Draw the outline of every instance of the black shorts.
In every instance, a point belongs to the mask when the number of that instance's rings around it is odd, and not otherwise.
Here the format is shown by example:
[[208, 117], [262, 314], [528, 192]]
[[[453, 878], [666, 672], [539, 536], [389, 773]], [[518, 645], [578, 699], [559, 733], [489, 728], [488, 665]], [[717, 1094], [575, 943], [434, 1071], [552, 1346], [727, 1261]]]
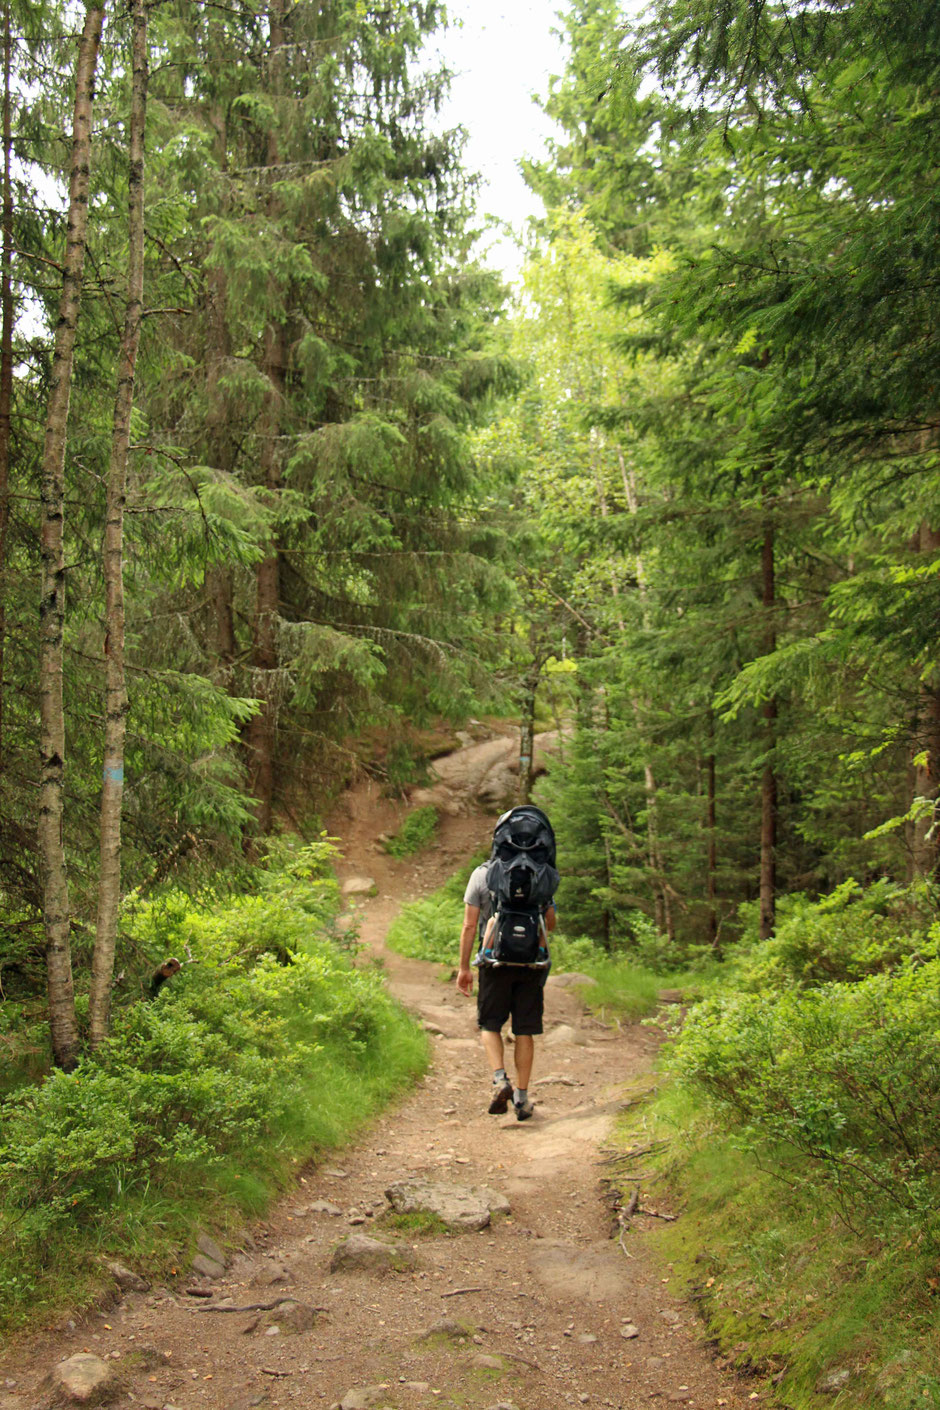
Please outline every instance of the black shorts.
[[481, 964], [478, 971], [477, 1016], [478, 1025], [482, 1030], [499, 1032], [508, 1019], [512, 1017], [512, 1031], [515, 1036], [536, 1035], [543, 1033], [543, 1011], [544, 989], [548, 971], [544, 968], [538, 969], [515, 966], [490, 966]]

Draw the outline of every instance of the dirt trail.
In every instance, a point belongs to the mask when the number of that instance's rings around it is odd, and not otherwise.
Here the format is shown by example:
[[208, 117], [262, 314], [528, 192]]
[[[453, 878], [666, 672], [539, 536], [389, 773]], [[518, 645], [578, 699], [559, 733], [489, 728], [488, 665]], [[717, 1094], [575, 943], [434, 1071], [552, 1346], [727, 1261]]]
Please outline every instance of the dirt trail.
[[[185, 1286], [127, 1294], [115, 1309], [64, 1329], [35, 1348], [28, 1365], [0, 1357], [0, 1410], [30, 1410], [50, 1404], [40, 1378], [58, 1360], [84, 1350], [109, 1359], [124, 1381], [118, 1404], [150, 1410], [245, 1410], [255, 1405], [423, 1410], [430, 1406], [543, 1410], [579, 1404], [628, 1410], [659, 1403], [740, 1410], [765, 1398], [721, 1371], [704, 1345], [694, 1310], [673, 1292], [668, 1276], [651, 1258], [641, 1227], [627, 1236], [628, 1257], [610, 1237], [610, 1215], [600, 1196], [601, 1150], [617, 1111], [648, 1074], [656, 1039], [644, 1027], [612, 1032], [588, 1017], [559, 977], [548, 980], [546, 1036], [538, 1043], [532, 1091], [537, 1112], [529, 1123], [487, 1114], [488, 1082], [476, 1034], [473, 1008], [436, 967], [386, 953], [382, 938], [401, 902], [440, 883], [486, 840], [492, 821], [473, 809], [469, 794], [443, 819], [441, 845], [416, 861], [394, 862], [374, 846], [376, 834], [392, 829], [402, 812], [367, 784], [348, 794], [330, 827], [344, 842], [343, 876], [369, 874], [379, 894], [361, 905], [361, 939], [384, 958], [392, 990], [426, 1021], [434, 1044], [434, 1066], [418, 1088], [374, 1123], [355, 1146], [300, 1174], [298, 1184], [232, 1260], [209, 1301], [186, 1296]], [[382, 1223], [386, 1189], [394, 1180], [419, 1174], [461, 1186], [487, 1185], [507, 1195], [512, 1213], [478, 1232], [449, 1235], [396, 1234]], [[356, 1231], [399, 1240], [414, 1251], [415, 1267], [401, 1272], [330, 1272], [330, 1254], [338, 1242]], [[239, 1307], [288, 1297], [319, 1310], [313, 1327], [292, 1335], [285, 1309], [212, 1312], [219, 1303]], [[468, 748], [462, 765], [448, 761], [448, 786], [460, 802], [459, 777], [473, 778], [481, 756]], [[454, 915], [455, 951], [461, 917]]]

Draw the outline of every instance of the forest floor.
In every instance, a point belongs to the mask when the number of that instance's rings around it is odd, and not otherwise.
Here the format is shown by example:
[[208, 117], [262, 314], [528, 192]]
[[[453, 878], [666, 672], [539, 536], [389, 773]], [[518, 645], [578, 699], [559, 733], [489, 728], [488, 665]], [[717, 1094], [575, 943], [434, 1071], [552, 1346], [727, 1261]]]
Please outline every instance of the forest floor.
[[[384, 964], [391, 990], [425, 1022], [433, 1042], [433, 1065], [422, 1082], [368, 1127], [354, 1145], [298, 1172], [298, 1183], [226, 1259], [225, 1273], [210, 1283], [181, 1275], [173, 1286], [127, 1293], [107, 1311], [70, 1319], [0, 1355], [0, 1410], [38, 1410], [51, 1404], [47, 1375], [57, 1362], [83, 1351], [105, 1359], [116, 1375], [117, 1404], [147, 1410], [228, 1410], [342, 1405], [345, 1410], [424, 1410], [430, 1406], [548, 1410], [579, 1404], [630, 1410], [656, 1404], [737, 1409], [766, 1402], [760, 1383], [737, 1380], [705, 1343], [699, 1320], [655, 1256], [655, 1219], [637, 1214], [622, 1247], [611, 1235], [611, 1211], [603, 1201], [604, 1152], [614, 1121], [630, 1097], [649, 1085], [658, 1038], [648, 1027], [608, 1028], [589, 1016], [558, 976], [547, 983], [545, 1037], [537, 1042], [531, 1121], [488, 1115], [489, 1081], [476, 1033], [474, 1008], [441, 967], [395, 956], [382, 943], [399, 906], [434, 889], [488, 842], [493, 818], [476, 803], [487, 780], [509, 765], [513, 744], [506, 738], [473, 743], [441, 763], [447, 802], [438, 845], [415, 858], [394, 861], [375, 840], [394, 829], [405, 811], [368, 782], [347, 793], [329, 824], [343, 847], [342, 877], [370, 875], [379, 894], [359, 904], [361, 940]], [[397, 1227], [388, 1219], [387, 1186], [416, 1175], [462, 1187], [486, 1186], [507, 1197], [512, 1210], [476, 1233]], [[331, 1270], [331, 1255], [340, 1241], [358, 1233], [395, 1242], [414, 1262], [400, 1270]], [[282, 1298], [318, 1311], [298, 1314]], [[454, 914], [455, 958], [462, 916]]]

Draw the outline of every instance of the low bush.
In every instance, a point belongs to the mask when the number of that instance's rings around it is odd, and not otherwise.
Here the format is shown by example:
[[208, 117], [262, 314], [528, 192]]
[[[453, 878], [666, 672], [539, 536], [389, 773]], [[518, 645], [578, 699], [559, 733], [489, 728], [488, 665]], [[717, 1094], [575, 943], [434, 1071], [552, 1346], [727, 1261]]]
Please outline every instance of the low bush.
[[872, 1206], [895, 1205], [916, 1213], [932, 1235], [940, 1232], [937, 1216], [940, 1164], [936, 1135], [940, 1113], [940, 1051], [936, 1039], [940, 1006], [940, 960], [919, 966], [908, 964], [895, 974], [878, 974], [861, 981], [771, 996], [743, 995], [710, 999], [695, 1008], [674, 1044], [670, 1064], [681, 1080], [704, 1094], [729, 1125], [754, 1147], [771, 1144], [795, 1157], [788, 1177], [817, 1184], [824, 1182], [845, 1210], [863, 1200]]
[[[937, 1252], [901, 1209], [889, 1233], [861, 1217], [852, 1228], [826, 1198], [791, 1180], [788, 1165], [778, 1174], [773, 1147], [756, 1152], [742, 1147], [739, 1135], [720, 1130], [689, 1089], [660, 1081], [651, 1103], [626, 1112], [618, 1134], [624, 1198], [636, 1187], [628, 1172], [642, 1170], [641, 1207], [682, 1210], [677, 1223], [657, 1223], [650, 1245], [674, 1291], [685, 1290], [699, 1309], [707, 1335], [741, 1371], [774, 1380], [769, 1399], [793, 1410], [814, 1410], [825, 1401], [860, 1410], [908, 1410], [940, 1403], [940, 1321], [936, 1316]], [[634, 1228], [627, 1236], [627, 1248], [638, 1234]], [[639, 1148], [640, 1162], [628, 1157]]]
[[181, 971], [153, 1000], [115, 1010], [112, 1037], [70, 1073], [52, 1072], [40, 1086], [23, 1087], [0, 1103], [0, 1321], [11, 1321], [37, 1303], [55, 1301], [62, 1277], [72, 1286], [102, 1252], [134, 1253], [138, 1262], [159, 1266], [186, 1242], [191, 1221], [211, 1216], [216, 1225], [259, 1209], [295, 1163], [339, 1142], [427, 1064], [427, 1039], [388, 995], [376, 969], [358, 967], [328, 937], [336, 885], [322, 875], [330, 850], [320, 843], [269, 863], [260, 894], [198, 904], [178, 893], [133, 908], [126, 919], [141, 946], [187, 956]]
[[741, 907], [745, 932], [732, 955], [735, 986], [753, 992], [788, 989], [794, 985], [809, 988], [832, 982], [848, 982], [893, 969], [903, 961], [935, 959], [940, 951], [940, 931], [922, 891], [882, 880], [865, 889], [851, 879], [820, 900], [812, 900], [799, 893], [780, 898], [775, 936], [765, 941], [757, 940], [757, 904]]

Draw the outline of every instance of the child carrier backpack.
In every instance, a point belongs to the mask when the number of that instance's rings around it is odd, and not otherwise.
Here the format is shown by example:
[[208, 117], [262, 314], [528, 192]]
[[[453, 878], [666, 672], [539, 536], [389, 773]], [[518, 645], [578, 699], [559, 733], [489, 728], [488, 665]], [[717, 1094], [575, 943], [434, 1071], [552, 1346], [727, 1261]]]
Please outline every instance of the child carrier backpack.
[[494, 915], [487, 931], [483, 956], [489, 963], [527, 966], [548, 964], [544, 912], [551, 903], [560, 878], [555, 866], [556, 850], [554, 833], [546, 814], [533, 805], [522, 805], [509, 810], [498, 819], [494, 832], [491, 856], [486, 873], [486, 885], [494, 900]]

